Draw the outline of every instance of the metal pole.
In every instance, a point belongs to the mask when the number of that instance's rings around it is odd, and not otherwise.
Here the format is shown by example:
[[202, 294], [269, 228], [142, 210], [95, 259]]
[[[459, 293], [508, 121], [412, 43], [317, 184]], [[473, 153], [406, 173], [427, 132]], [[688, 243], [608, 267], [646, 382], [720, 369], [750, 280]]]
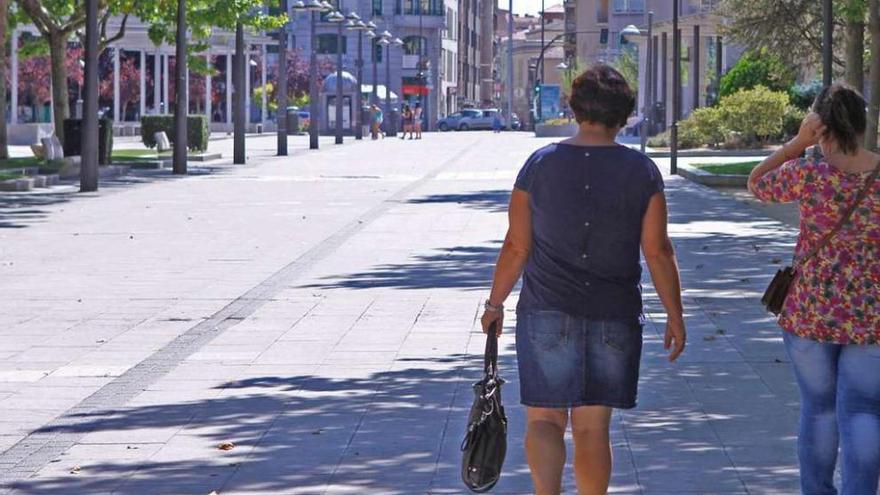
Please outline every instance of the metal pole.
[[377, 73], [377, 47], [380, 46], [377, 42], [378, 37], [373, 37], [371, 40], [371, 44], [372, 74], [371, 97], [371, 104], [378, 105], [379, 101], [377, 95], [378, 76]]
[[[543, 62], [544, 52], [546, 48], [545, 41], [545, 0], [541, 0], [541, 38], [540, 38], [542, 49], [536, 67], [536, 86], [543, 86], [544, 78], [544, 71]], [[537, 96], [536, 107], [536, 121], [542, 121], [542, 98], [540, 92]]]
[[[287, 23], [279, 29], [278, 50], [279, 55], [278, 70], [278, 75], [276, 85], [276, 97], [277, 101], [276, 110], [277, 146], [277, 156], [288, 156], [287, 123], [287, 108], [288, 104], [287, 93], [287, 50], [288, 34]], [[285, 14], [289, 14], [289, 12], [287, 0], [280, 0], [281, 11]]]
[[823, 85], [827, 86], [832, 83], [832, 53], [833, 31], [833, 11], [832, 0], [823, 0], [822, 7], [823, 25]]
[[673, 24], [672, 29], [673, 40], [672, 44], [673, 56], [672, 73], [673, 79], [672, 86], [672, 123], [670, 131], [670, 173], [674, 175], [677, 174], [678, 143], [678, 121], [680, 117], [681, 81], [681, 71], [680, 67], [681, 61], [681, 34], [679, 30], [679, 0], [673, 0]]
[[508, 0], [508, 25], [507, 27], [508, 41], [507, 45], [508, 51], [507, 84], [508, 95], [507, 110], [507, 126], [508, 130], [512, 130], [514, 89], [513, 84], [513, 12], [513, 0]]
[[175, 140], [173, 148], [173, 174], [187, 174], [187, 151], [188, 147], [187, 136], [187, 117], [188, 111], [187, 98], [188, 88], [187, 65], [186, 12], [186, 0], [177, 0], [178, 4], [177, 21], [176, 62], [175, 70], [176, 88], [175, 100], [176, 106], [176, 111], [174, 115], [174, 126]]
[[357, 79], [355, 95], [354, 124], [355, 122], [355, 140], [362, 140], [363, 135], [362, 110], [363, 104], [361, 91], [363, 79], [363, 30], [358, 28], [358, 53], [356, 63], [356, 69]]
[[343, 114], [343, 67], [343, 58], [342, 54], [343, 50], [343, 20], [337, 23], [337, 45], [336, 50], [337, 54], [336, 61], [337, 65], [336, 72], [336, 93], [335, 116], [335, 144], [343, 144], [343, 124], [342, 120]]
[[309, 111], [310, 115], [309, 128], [309, 133], [310, 149], [319, 149], [318, 120], [319, 104], [318, 100], [317, 77], [317, 56], [316, 52], [317, 46], [316, 23], [316, 12], [311, 12], [310, 28], [311, 46], [309, 77]]
[[[545, 45], [545, 0], [541, 0], [541, 35], [542, 57], [543, 59], [543, 48]], [[539, 79], [543, 85], [544, 77], [543, 63], [540, 68], [540, 72]]]
[[714, 103], [717, 103], [720, 99], [720, 80], [722, 76], [723, 66], [723, 60], [722, 56], [723, 48], [723, 43], [721, 35], [716, 35], [715, 42], [715, 69], [714, 88], [715, 96]]
[[246, 71], [247, 69], [244, 42], [244, 37], [243, 24], [239, 21], [236, 25], [234, 65], [234, 75], [233, 129], [234, 139], [233, 164], [242, 164], [246, 163], [245, 148], [245, 101]]
[[390, 85], [390, 52], [391, 42], [386, 47], [386, 58], [385, 62], [386, 68], [386, 75], [385, 114], [384, 119], [386, 123], [386, 136], [391, 137], [396, 136], [396, 133], [391, 112]]
[[648, 20], [648, 24], [646, 42], [645, 67], [645, 83], [643, 119], [639, 132], [640, 140], [640, 150], [643, 154], [646, 149], [648, 130], [650, 126], [651, 100], [651, 82], [652, 32], [652, 28], [653, 12], [649, 11], [647, 15]]
[[[80, 177], [80, 192], [97, 191], [98, 184], [98, 97], [98, 0], [85, 0], [86, 21], [85, 26], [85, 58], [83, 107], [81, 172]], [[16, 87], [12, 86], [12, 91], [16, 91]], [[13, 116], [17, 110], [13, 107]]]
[[692, 94], [693, 101], [692, 104], [692, 110], [699, 107], [700, 87], [700, 60], [701, 44], [700, 25], [696, 23], [693, 27], [693, 33], [692, 68], [693, 73], [692, 78], [693, 83]]

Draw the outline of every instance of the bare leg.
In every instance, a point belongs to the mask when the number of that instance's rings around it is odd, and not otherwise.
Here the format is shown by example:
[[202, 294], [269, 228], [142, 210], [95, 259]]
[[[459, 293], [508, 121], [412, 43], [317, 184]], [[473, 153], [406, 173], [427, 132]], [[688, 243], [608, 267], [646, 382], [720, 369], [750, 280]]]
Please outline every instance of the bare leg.
[[557, 495], [561, 493], [562, 474], [566, 458], [564, 435], [567, 426], [568, 414], [567, 409], [554, 409], [548, 408], [526, 407], [527, 413], [527, 422], [525, 443], [527, 460], [529, 465], [536, 495]]
[[574, 464], [575, 476], [579, 495], [603, 495], [607, 493], [612, 467], [612, 458], [609, 434], [609, 426], [612, 409], [604, 406], [584, 406], [572, 409], [571, 413], [573, 438], [575, 446]]

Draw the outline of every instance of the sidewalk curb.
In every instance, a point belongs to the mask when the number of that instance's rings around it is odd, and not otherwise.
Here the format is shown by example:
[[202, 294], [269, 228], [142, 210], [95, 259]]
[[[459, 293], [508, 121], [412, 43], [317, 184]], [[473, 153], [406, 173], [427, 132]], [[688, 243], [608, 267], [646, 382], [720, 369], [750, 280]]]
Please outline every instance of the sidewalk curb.
[[735, 174], [713, 174], [689, 165], [682, 164], [678, 165], [678, 175], [679, 175], [693, 182], [712, 187], [746, 187], [748, 182], [748, 176]]

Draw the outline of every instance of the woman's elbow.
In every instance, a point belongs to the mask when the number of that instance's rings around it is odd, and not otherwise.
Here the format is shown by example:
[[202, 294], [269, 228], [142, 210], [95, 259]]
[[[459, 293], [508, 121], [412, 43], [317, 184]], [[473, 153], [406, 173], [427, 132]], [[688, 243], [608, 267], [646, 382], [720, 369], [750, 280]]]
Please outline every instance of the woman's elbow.
[[671, 240], [668, 237], [661, 242], [643, 245], [643, 252], [645, 259], [649, 262], [664, 259], [669, 259], [674, 258], [675, 254], [674, 247]]
[[502, 248], [503, 251], [516, 258], [527, 259], [531, 251], [531, 247], [528, 243], [520, 242], [510, 239], [506, 239]]

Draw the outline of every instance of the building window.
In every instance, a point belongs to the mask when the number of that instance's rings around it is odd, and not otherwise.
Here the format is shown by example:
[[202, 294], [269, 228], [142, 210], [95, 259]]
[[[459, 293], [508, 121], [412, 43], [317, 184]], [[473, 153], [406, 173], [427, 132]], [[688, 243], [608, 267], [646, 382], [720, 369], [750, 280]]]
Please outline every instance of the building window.
[[403, 47], [405, 55], [416, 55], [427, 56], [427, 42], [425, 37], [413, 36], [409, 36], [403, 39], [404, 44]]
[[600, 0], [597, 4], [597, 18], [596, 22], [602, 24], [608, 24], [608, 10], [609, 4], [608, 0]]
[[[324, 55], [329, 54], [337, 54], [338, 47], [337, 43], [338, 39], [336, 34], [325, 33], [317, 35], [317, 46], [316, 53]], [[341, 51], [343, 54], [347, 53], [347, 36], [342, 36], [341, 43]]]
[[372, 0], [372, 14], [377, 16], [381, 16], [383, 13], [383, 0]]
[[613, 9], [615, 13], [643, 13], [645, 9], [645, 0], [614, 0]]

